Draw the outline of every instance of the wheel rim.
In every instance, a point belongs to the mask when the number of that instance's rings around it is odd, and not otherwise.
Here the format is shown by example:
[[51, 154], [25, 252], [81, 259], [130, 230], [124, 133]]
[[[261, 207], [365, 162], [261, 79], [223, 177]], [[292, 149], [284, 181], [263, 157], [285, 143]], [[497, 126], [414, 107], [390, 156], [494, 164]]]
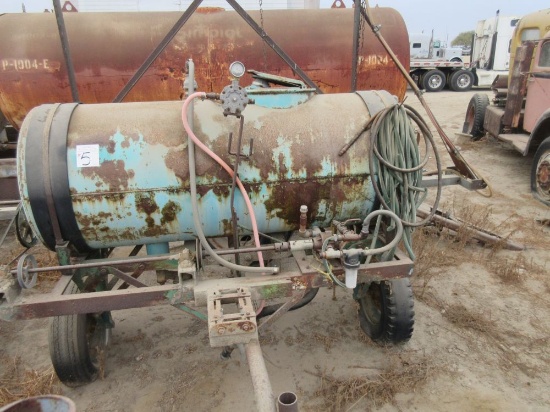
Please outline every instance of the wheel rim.
[[37, 243], [37, 239], [34, 235], [25, 215], [22, 211], [18, 211], [16, 218], [16, 231], [17, 237], [21, 244], [25, 247], [29, 248], [33, 246]]
[[469, 108], [466, 114], [466, 120], [467, 127], [465, 132], [468, 134], [472, 134], [474, 120], [475, 114], [475, 110], [473, 106]]
[[428, 80], [428, 82], [431, 88], [434, 89], [441, 87], [443, 80], [441, 76], [437, 75], [432, 75]]
[[100, 354], [109, 343], [111, 333], [111, 329], [107, 327], [101, 318], [101, 314], [86, 314], [86, 337], [89, 349], [90, 358], [92, 363], [96, 368], [100, 368]]
[[380, 325], [382, 314], [382, 296], [379, 283], [371, 283], [367, 292], [365, 296], [361, 298], [360, 302], [360, 306], [363, 313], [365, 317], [370, 323], [376, 327]]
[[459, 76], [458, 75], [457, 82], [458, 87], [462, 89], [465, 88], [469, 87], [471, 83], [471, 79], [469, 75], [465, 74], [463, 74]]
[[536, 189], [538, 194], [545, 200], [550, 200], [550, 151], [543, 154], [539, 160], [537, 165], [536, 174]]

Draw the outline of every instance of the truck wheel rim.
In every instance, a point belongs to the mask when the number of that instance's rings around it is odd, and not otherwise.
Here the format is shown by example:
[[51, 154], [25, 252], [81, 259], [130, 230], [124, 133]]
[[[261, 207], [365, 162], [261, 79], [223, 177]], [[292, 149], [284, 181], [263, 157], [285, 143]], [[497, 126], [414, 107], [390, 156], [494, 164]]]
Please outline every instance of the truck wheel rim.
[[468, 134], [472, 134], [473, 125], [474, 121], [475, 113], [475, 109], [473, 106], [469, 108], [466, 114], [466, 118], [465, 121], [467, 124], [467, 128], [466, 133]]
[[457, 81], [459, 88], [465, 88], [469, 86], [470, 84], [470, 78], [467, 74], [463, 74], [458, 77], [458, 81]]
[[435, 75], [430, 77], [429, 82], [430, 86], [434, 89], [436, 89], [440, 87], [442, 83], [442, 78], [439, 76]]
[[550, 152], [547, 152], [539, 161], [537, 167], [536, 177], [537, 187], [537, 192], [545, 198], [550, 198]]

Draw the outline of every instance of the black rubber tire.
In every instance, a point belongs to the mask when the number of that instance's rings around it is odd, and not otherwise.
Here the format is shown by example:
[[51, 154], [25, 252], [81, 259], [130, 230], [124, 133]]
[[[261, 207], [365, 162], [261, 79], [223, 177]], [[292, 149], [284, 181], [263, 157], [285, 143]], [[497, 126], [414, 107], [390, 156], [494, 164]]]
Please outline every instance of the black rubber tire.
[[32, 230], [23, 211], [19, 210], [16, 215], [15, 224], [16, 237], [21, 245], [27, 248], [31, 248], [33, 246], [37, 244], [37, 239]]
[[422, 87], [428, 92], [437, 92], [441, 90], [445, 87], [446, 82], [446, 78], [445, 74], [441, 71], [436, 69], [433, 69], [424, 74], [422, 78]]
[[486, 134], [483, 126], [486, 110], [489, 105], [489, 97], [485, 94], [476, 93], [470, 100], [466, 113], [463, 129], [463, 133], [468, 134], [472, 136], [472, 140], [477, 141]]
[[412, 336], [414, 325], [414, 303], [411, 284], [409, 278], [404, 278], [387, 281], [371, 283], [358, 299], [359, 307], [359, 317], [360, 325], [365, 334], [371, 338], [374, 342], [397, 344], [407, 342]]
[[538, 147], [534, 157], [531, 172], [531, 189], [535, 198], [550, 207], [550, 135]]
[[[57, 316], [52, 319], [49, 337], [50, 357], [57, 375], [62, 383], [70, 387], [78, 387], [94, 381], [98, 377], [100, 365], [99, 353], [107, 344], [111, 329], [106, 328], [104, 323], [97, 320], [100, 315], [90, 314], [79, 314], [77, 315]], [[72, 294], [79, 293], [78, 288], [75, 283], [71, 282], [64, 294]]]
[[470, 71], [466, 70], [459, 70], [452, 73], [450, 77], [449, 85], [450, 89], [457, 92], [461, 92], [468, 91], [472, 88], [474, 81], [474, 75]]

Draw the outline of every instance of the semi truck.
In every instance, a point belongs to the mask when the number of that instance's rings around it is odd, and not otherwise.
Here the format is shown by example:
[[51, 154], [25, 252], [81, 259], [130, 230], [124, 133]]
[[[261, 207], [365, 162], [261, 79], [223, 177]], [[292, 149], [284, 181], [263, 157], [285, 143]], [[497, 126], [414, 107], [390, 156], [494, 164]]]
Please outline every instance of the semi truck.
[[488, 94], [475, 93], [468, 106], [464, 123], [463, 132], [471, 136], [472, 140], [477, 140], [487, 134], [505, 143], [525, 156], [530, 152], [535, 151], [530, 176], [531, 189], [536, 199], [550, 207], [550, 8], [523, 16], [518, 22], [511, 43], [510, 69], [508, 75], [498, 76], [493, 84], [493, 98], [491, 104]]
[[478, 21], [472, 42], [471, 62], [470, 66], [474, 77], [474, 85], [482, 87], [490, 87], [497, 76], [508, 73], [510, 66], [510, 47], [515, 28], [519, 20], [518, 16], [500, 16], [497, 11], [496, 17]]
[[410, 62], [410, 75], [416, 82], [419, 88], [424, 89], [429, 92], [436, 92], [442, 90], [445, 86], [454, 91], [465, 91], [470, 90], [474, 83], [474, 76], [465, 66], [462, 60], [462, 48], [446, 48], [446, 44], [439, 40], [435, 40], [433, 35], [419, 34], [412, 34], [409, 36], [411, 61]]
[[437, 92], [446, 87], [454, 91], [469, 91], [473, 86], [484, 87], [490, 87], [497, 75], [507, 73], [510, 68], [510, 45], [514, 30], [519, 20], [518, 16], [499, 16], [498, 11], [495, 17], [479, 21], [475, 30], [471, 48], [471, 62], [469, 66], [463, 62], [461, 55], [461, 48], [449, 48], [442, 42], [424, 34], [410, 34], [410, 51], [411, 55], [410, 74], [417, 81], [417, 85], [429, 92]]

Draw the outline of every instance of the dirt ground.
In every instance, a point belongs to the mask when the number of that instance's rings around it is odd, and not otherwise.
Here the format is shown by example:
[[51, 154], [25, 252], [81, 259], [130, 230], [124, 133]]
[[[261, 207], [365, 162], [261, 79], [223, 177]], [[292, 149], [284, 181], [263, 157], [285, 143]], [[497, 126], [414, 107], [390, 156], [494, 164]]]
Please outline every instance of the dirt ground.
[[[309, 306], [286, 315], [260, 337], [274, 392], [293, 391], [298, 395], [301, 411], [532, 411], [550, 411], [550, 277], [550, 229], [543, 221], [550, 218], [550, 209], [534, 200], [528, 188], [532, 156], [524, 157], [487, 137], [475, 143], [454, 134], [461, 129], [467, 104], [474, 92], [458, 93], [444, 91], [425, 95], [444, 129], [461, 149], [464, 156], [491, 184], [493, 196], [488, 198], [458, 187], [445, 188], [441, 209], [527, 246], [526, 250], [517, 252], [466, 241], [465, 232], [452, 237], [432, 230], [416, 230], [414, 247], [418, 257], [414, 280], [416, 322], [413, 336], [409, 343], [396, 347], [381, 347], [369, 341], [359, 329], [356, 306], [349, 292], [337, 289], [335, 302], [331, 290], [323, 290]], [[81, 388], [71, 389], [52, 382], [49, 388], [73, 399], [79, 411], [254, 411], [254, 397], [246, 361], [236, 350], [229, 361], [220, 360], [220, 349], [209, 347], [206, 326], [173, 307], [158, 307], [115, 312], [112, 345], [107, 351], [104, 378]], [[42, 374], [49, 374], [48, 319], [9, 323], [0, 321], [0, 384], [14, 393], [29, 382], [24, 380], [14, 389], [10, 389], [9, 370], [17, 360], [21, 369]], [[4, 263], [19, 251], [11, 235], [12, 250], [3, 246], [0, 253], [0, 263]], [[420, 108], [414, 95], [408, 93], [407, 104]], [[445, 167], [452, 165], [447, 155], [443, 155]]]

